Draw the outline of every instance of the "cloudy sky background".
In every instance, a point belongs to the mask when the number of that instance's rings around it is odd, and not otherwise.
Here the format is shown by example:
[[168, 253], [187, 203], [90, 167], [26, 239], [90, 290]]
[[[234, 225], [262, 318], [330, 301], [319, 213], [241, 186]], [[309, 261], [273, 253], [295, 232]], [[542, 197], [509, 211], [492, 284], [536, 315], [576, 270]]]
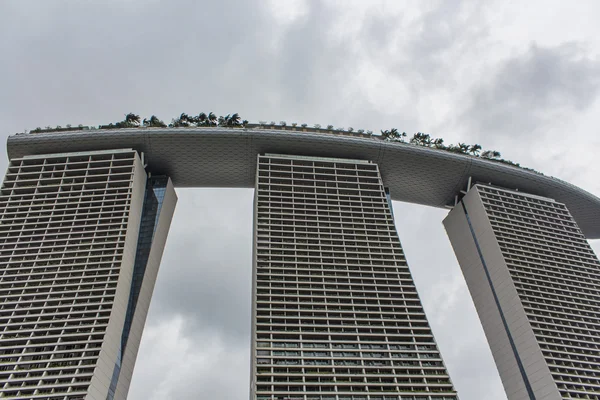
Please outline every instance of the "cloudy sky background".
[[[307, 0], [135, 1], [47, 1], [1, 0], [0, 5], [0, 141], [15, 132], [47, 125], [95, 125], [119, 120], [130, 111], [146, 116], [156, 114], [167, 121], [183, 112], [240, 113], [244, 119], [306, 123], [379, 130], [395, 127], [410, 133], [420, 131], [443, 137], [447, 143], [465, 142], [500, 151], [504, 157], [568, 181], [600, 196], [598, 153], [600, 149], [600, 29], [597, 24], [600, 1], [528, 1], [524, 5], [502, 1], [313, 1]], [[252, 190], [230, 189], [178, 190], [179, 200], [150, 311], [129, 398], [135, 400], [248, 399], [249, 366]], [[441, 222], [447, 211], [395, 202], [395, 215], [400, 236], [424, 306], [461, 400], [506, 400], [505, 395], [472, 302]], [[5, 171], [7, 159], [1, 156], [0, 170]], [[591, 243], [598, 254], [600, 241]]]

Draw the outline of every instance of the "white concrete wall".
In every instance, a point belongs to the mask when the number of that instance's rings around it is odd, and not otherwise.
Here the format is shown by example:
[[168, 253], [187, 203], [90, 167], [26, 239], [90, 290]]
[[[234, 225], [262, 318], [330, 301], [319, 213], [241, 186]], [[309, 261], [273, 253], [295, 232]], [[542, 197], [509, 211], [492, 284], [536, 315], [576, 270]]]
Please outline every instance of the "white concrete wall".
[[106, 400], [116, 361], [120, 352], [121, 336], [126, 314], [136, 253], [146, 184], [146, 173], [138, 155], [136, 153], [132, 185], [132, 191], [126, 237], [114, 302], [95, 371], [85, 400]]

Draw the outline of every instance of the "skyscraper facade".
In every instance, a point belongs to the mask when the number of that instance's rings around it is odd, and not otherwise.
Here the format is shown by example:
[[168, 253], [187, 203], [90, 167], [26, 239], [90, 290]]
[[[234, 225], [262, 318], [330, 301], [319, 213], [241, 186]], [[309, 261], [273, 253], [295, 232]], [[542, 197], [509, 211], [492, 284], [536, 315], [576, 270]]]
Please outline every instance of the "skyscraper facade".
[[600, 262], [565, 205], [552, 199], [485, 185], [477, 185], [471, 188], [445, 219], [444, 223], [467, 283], [487, 337], [509, 400], [599, 399], [600, 392]]
[[386, 193], [376, 164], [368, 161], [279, 155], [259, 155], [256, 179], [255, 206], [251, 400], [453, 400], [457, 398], [426, 318], [402, 249], [394, 223], [390, 198]]
[[0, 193], [0, 398], [69, 400], [126, 398], [145, 319], [176, 200], [174, 189], [169, 179], [164, 177], [148, 177], [139, 154], [130, 149], [27, 156], [11, 160]]

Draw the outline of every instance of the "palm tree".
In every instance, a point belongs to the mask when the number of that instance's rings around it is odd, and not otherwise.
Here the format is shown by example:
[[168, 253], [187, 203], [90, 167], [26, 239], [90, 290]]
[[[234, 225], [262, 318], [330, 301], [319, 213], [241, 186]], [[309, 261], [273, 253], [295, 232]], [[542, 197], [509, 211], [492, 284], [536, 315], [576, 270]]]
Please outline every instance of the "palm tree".
[[161, 120], [157, 117], [153, 115], [150, 119], [151, 126], [158, 127], [166, 127], [166, 124]]
[[218, 126], [226, 126], [228, 122], [230, 116], [228, 115], [226, 116], [219, 116], [218, 119]]
[[430, 135], [428, 134], [421, 134], [422, 136], [422, 144], [425, 146], [431, 146], [432, 141]]
[[479, 156], [479, 154], [482, 148], [483, 147], [478, 144], [475, 144], [471, 146], [469, 151], [470, 153], [471, 154], [475, 156]]
[[434, 147], [438, 149], [445, 149], [446, 147], [443, 143], [443, 139], [441, 138], [437, 138], [432, 141], [433, 148]]
[[183, 113], [182, 113], [179, 118], [175, 119], [171, 119], [173, 120], [169, 126], [172, 127], [189, 127], [190, 125], [190, 118], [187, 114]]
[[461, 153], [468, 154], [470, 151], [471, 146], [463, 143], [458, 142], [458, 147]]
[[202, 112], [197, 115], [199, 116], [194, 117], [194, 122], [195, 122], [197, 126], [207, 126], [208, 124], [208, 118], [206, 114], [207, 113]]
[[416, 132], [410, 140], [410, 143], [418, 145], [427, 146], [431, 146], [432, 142], [430, 135], [419, 132]]
[[148, 127], [165, 127], [167, 126], [164, 122], [154, 115], [153, 115], [148, 119], [144, 118], [143, 122], [143, 126]]
[[421, 143], [421, 133], [418, 132], [413, 135], [409, 142], [412, 144], [420, 145]]
[[136, 127], [140, 125], [140, 116], [132, 113], [128, 113], [127, 115], [126, 113], [125, 119], [124, 121], [126, 126]]
[[389, 137], [391, 140], [396, 141], [404, 142], [404, 138], [407, 136], [406, 132], [399, 133], [398, 129], [394, 128], [392, 128], [389, 132]]
[[212, 112], [210, 112], [207, 117], [207, 121], [208, 121], [207, 125], [210, 126], [216, 126], [217, 124], [217, 116]]
[[462, 153], [462, 151], [460, 147], [456, 145], [452, 144], [451, 144], [445, 148], [445, 150], [456, 153]]
[[499, 152], [494, 150], [490, 151], [491, 150], [485, 150], [481, 155], [482, 158], [493, 159], [497, 159], [501, 157], [501, 153]]
[[241, 124], [241, 119], [238, 113], [233, 113], [229, 118], [228, 122], [228, 126], [234, 127], [236, 126], [240, 126]]
[[181, 126], [187, 127], [190, 126], [190, 122], [192, 122], [190, 116], [189, 117], [186, 113], [182, 113], [179, 118], [179, 119]]

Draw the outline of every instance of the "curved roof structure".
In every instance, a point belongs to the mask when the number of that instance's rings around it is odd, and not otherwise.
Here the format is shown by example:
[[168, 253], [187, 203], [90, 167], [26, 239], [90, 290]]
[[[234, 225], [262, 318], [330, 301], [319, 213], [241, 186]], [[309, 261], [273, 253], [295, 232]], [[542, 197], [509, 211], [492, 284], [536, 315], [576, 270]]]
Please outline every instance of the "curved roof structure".
[[254, 187], [257, 154], [271, 153], [371, 160], [379, 165], [383, 181], [390, 188], [391, 199], [437, 207], [453, 205], [455, 196], [467, 187], [469, 177], [475, 182], [483, 182], [554, 199], [566, 205], [586, 236], [591, 239], [600, 239], [600, 199], [586, 191], [561, 180], [516, 167], [475, 157], [443, 151], [354, 134], [311, 132], [258, 128], [236, 129], [216, 128], [143, 128], [108, 130], [92, 130], [13, 135], [7, 140], [8, 154], [11, 159], [28, 155], [129, 148], [143, 152], [150, 171], [170, 176], [176, 187]]

